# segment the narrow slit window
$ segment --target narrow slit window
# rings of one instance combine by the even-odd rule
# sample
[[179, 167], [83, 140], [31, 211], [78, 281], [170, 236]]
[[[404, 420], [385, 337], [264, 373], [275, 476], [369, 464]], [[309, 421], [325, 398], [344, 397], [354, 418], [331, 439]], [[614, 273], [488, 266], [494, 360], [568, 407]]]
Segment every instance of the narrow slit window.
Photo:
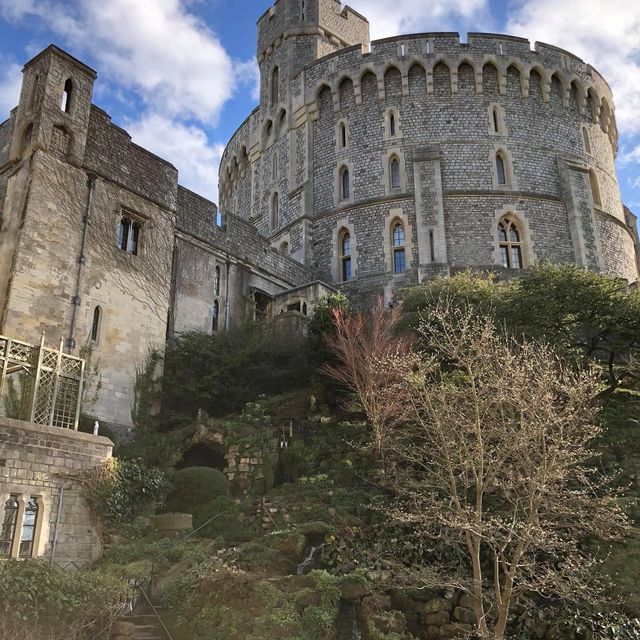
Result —
[[347, 144], [347, 142], [346, 127], [344, 123], [341, 123], [340, 128], [340, 147], [342, 148], [346, 148]]
[[24, 515], [20, 539], [19, 554], [19, 558], [27, 558], [32, 557], [34, 550], [34, 543], [39, 510], [38, 498], [32, 495], [25, 506]]
[[496, 107], [495, 106], [492, 110], [492, 120], [493, 130], [495, 133], [499, 133], [500, 129], [499, 120], [498, 108]]
[[497, 180], [499, 185], [507, 185], [507, 180], [506, 171], [504, 158], [502, 154], [498, 153], [495, 160], [496, 164]]
[[216, 266], [215, 270], [214, 283], [214, 292], [215, 296], [220, 295], [220, 292], [221, 270], [219, 266]]
[[13, 544], [16, 530], [19, 507], [18, 499], [18, 495], [10, 495], [9, 499], [5, 502], [2, 523], [2, 527], [0, 530], [0, 557], [11, 557], [13, 550]]
[[218, 331], [219, 323], [219, 301], [215, 300], [212, 309], [212, 332]]
[[347, 167], [343, 167], [340, 174], [341, 190], [341, 199], [346, 200], [350, 198], [350, 180], [349, 171]]
[[397, 157], [393, 157], [390, 162], [390, 185], [392, 189], [398, 189], [401, 187], [400, 166], [399, 161]]
[[94, 344], [98, 342], [99, 334], [101, 319], [101, 310], [100, 306], [96, 306], [93, 313], [91, 333], [91, 340]]
[[398, 221], [393, 227], [392, 236], [393, 266], [393, 270], [396, 274], [406, 272], [405, 238], [405, 233], [403, 225]]
[[435, 257], [434, 236], [434, 232], [430, 228], [429, 233], [429, 246], [430, 260], [431, 262], [435, 262]]
[[340, 254], [340, 275], [342, 281], [349, 281], [352, 277], [351, 250], [351, 243], [350, 234], [345, 230], [340, 236], [339, 244]]
[[61, 110], [64, 112], [69, 113], [71, 112], [73, 92], [73, 83], [70, 78], [66, 80], [63, 91], [61, 103]]
[[272, 177], [274, 180], [278, 178], [278, 158], [277, 153], [274, 153], [272, 160]]
[[396, 127], [395, 116], [393, 112], [391, 112], [389, 116], [389, 130], [390, 136], [395, 137], [396, 133]]
[[272, 106], [276, 105], [279, 101], [279, 69], [276, 65], [273, 70], [271, 78], [271, 104]]
[[271, 229], [277, 229], [280, 225], [279, 197], [277, 192], [272, 195], [271, 220]]
[[596, 174], [594, 170], [589, 170], [589, 178], [590, 186], [592, 194], [593, 203], [595, 207], [601, 208], [602, 206], [601, 196], [598, 181]]

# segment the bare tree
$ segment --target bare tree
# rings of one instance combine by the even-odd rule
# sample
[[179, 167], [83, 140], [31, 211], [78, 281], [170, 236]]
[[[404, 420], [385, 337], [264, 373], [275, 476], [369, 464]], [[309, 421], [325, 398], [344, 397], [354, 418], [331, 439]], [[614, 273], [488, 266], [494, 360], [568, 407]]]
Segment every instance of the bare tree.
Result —
[[[334, 334], [328, 338], [328, 348], [338, 359], [339, 365], [325, 364], [320, 368], [323, 372], [352, 392], [349, 403], [365, 413], [372, 426], [374, 454], [378, 457], [383, 455], [385, 449], [383, 441], [393, 426], [404, 417], [405, 403], [401, 402], [401, 395], [392, 393], [402, 382], [403, 376], [410, 370], [404, 365], [409, 363], [407, 356], [412, 352], [412, 341], [409, 337], [394, 337], [393, 328], [399, 317], [398, 309], [388, 311], [380, 300], [367, 317], [360, 314], [351, 315], [340, 309], [333, 310]], [[397, 363], [394, 368], [389, 367], [392, 362]]]
[[[469, 578], [451, 574], [447, 582], [462, 587], [471, 597], [479, 636], [496, 640], [504, 638], [512, 603], [524, 593], [555, 595], [567, 601], [587, 598], [593, 601], [599, 591], [592, 572], [595, 562], [581, 543], [589, 535], [606, 541], [624, 532], [627, 519], [607, 493], [607, 480], [588, 467], [594, 454], [590, 444], [601, 433], [592, 399], [598, 379], [589, 371], [579, 371], [564, 365], [549, 347], [529, 342], [516, 343], [497, 330], [490, 318], [476, 316], [472, 311], [443, 305], [420, 325], [424, 351], [404, 356], [411, 364], [400, 367], [398, 352], [389, 344], [375, 362], [389, 373], [390, 386], [376, 385], [376, 403], [370, 403], [371, 388], [359, 382], [368, 375], [368, 355], [350, 355], [337, 368], [357, 394], [366, 391], [361, 400], [374, 428], [383, 430], [377, 437], [384, 450], [382, 482], [396, 499], [387, 512], [391, 519], [426, 539], [438, 539], [467, 558]], [[380, 420], [380, 406], [399, 408], [400, 422], [385, 412]], [[408, 559], [400, 554], [395, 560], [398, 573], [407, 571]], [[448, 566], [435, 567], [431, 574], [446, 580]], [[414, 575], [425, 575], [424, 567], [412, 566]]]

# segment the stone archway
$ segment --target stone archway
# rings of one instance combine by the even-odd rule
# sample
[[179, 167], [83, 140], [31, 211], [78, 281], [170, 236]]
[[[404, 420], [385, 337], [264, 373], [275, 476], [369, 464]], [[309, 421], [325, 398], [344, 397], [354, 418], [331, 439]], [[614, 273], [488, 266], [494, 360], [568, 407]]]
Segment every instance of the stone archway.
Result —
[[191, 445], [182, 455], [180, 460], [176, 465], [176, 469], [182, 469], [190, 467], [208, 467], [217, 469], [223, 472], [227, 469], [226, 450], [222, 445], [208, 442], [202, 442]]

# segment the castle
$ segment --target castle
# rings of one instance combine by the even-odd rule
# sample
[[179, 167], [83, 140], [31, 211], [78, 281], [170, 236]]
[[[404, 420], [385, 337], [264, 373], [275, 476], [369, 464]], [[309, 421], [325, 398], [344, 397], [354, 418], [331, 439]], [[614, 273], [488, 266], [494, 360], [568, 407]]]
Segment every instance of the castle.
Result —
[[335, 0], [278, 0], [258, 21], [258, 57], [261, 78], [260, 103], [231, 138], [219, 167], [220, 207], [180, 186], [175, 167], [138, 146], [91, 100], [96, 72], [57, 47], [50, 46], [26, 64], [19, 104], [0, 127], [0, 333], [36, 343], [43, 332], [54, 345], [63, 337], [70, 352], [89, 346], [102, 375], [101, 391], [91, 412], [102, 422], [130, 426], [134, 373], [152, 348], [162, 349], [168, 335], [187, 330], [218, 332], [252, 318], [304, 317], [323, 294], [338, 289], [359, 297], [382, 293], [390, 301], [400, 287], [467, 268], [490, 269], [508, 277], [539, 261], [570, 263], [635, 282], [638, 276], [636, 217], [622, 205], [614, 165], [618, 139], [611, 90], [596, 70], [572, 54], [552, 46], [503, 35], [469, 34], [465, 44], [454, 33], [430, 33], [390, 38], [370, 43], [367, 19]]

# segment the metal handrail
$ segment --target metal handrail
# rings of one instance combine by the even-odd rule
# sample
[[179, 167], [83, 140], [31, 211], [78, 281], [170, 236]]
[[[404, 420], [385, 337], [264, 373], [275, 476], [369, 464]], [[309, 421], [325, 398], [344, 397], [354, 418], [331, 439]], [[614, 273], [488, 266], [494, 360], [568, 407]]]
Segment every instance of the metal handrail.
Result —
[[[199, 531], [215, 520], [223, 515], [220, 513], [215, 515], [196, 529], [192, 531], [186, 536], [175, 543], [165, 550], [159, 553], [168, 561], [167, 553], [183, 544]], [[153, 593], [153, 583], [154, 581], [157, 558], [152, 561], [148, 585], [149, 593]]]
[[158, 613], [155, 607], [152, 603], [149, 597], [145, 591], [140, 584], [137, 584], [137, 588], [144, 598], [151, 609], [156, 618], [160, 624], [165, 635], [167, 640], [173, 640], [171, 634], [164, 623], [161, 617]]

